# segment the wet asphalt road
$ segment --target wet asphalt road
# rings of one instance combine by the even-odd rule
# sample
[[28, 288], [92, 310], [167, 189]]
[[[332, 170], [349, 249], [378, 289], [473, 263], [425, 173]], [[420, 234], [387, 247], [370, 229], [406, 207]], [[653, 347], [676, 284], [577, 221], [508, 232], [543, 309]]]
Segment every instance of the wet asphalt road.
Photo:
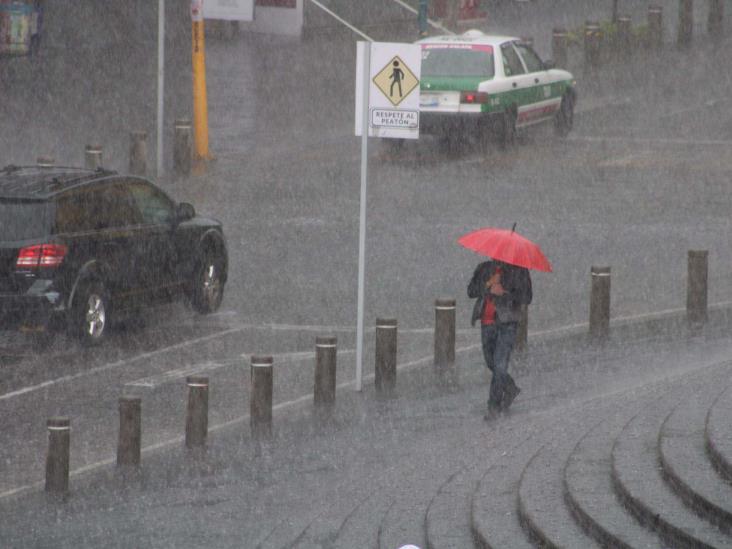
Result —
[[[495, 149], [484, 153], [468, 142], [456, 155], [446, 153], [435, 140], [426, 138], [395, 155], [371, 141], [366, 326], [372, 326], [377, 316], [395, 316], [400, 322], [400, 363], [430, 356], [433, 299], [446, 295], [458, 298], [459, 347], [476, 345], [467, 321], [470, 305], [463, 292], [477, 257], [454, 244], [460, 234], [483, 225], [511, 226], [540, 243], [554, 265], [554, 273], [534, 275], [535, 304], [531, 307], [530, 329], [537, 333], [587, 321], [590, 265], [613, 266], [612, 316], [633, 316], [685, 306], [687, 249], [710, 250], [710, 303], [728, 301], [732, 295], [730, 208], [732, 105], [726, 96], [729, 82], [714, 72], [720, 61], [711, 46], [700, 46], [692, 53], [669, 52], [661, 59], [647, 59], [631, 71], [612, 69], [580, 83], [581, 100], [575, 130], [567, 141], [557, 141], [547, 129], [530, 132], [508, 155]], [[212, 423], [230, 421], [248, 411], [248, 355], [273, 352], [278, 359], [275, 402], [291, 401], [312, 391], [312, 344], [317, 333], [336, 333], [342, 354], [339, 384], [352, 380], [358, 231], [359, 141], [352, 135], [351, 98], [318, 97], [309, 83], [302, 92], [280, 97], [260, 79], [262, 61], [251, 56], [267, 46], [242, 39], [209, 47], [212, 148], [219, 158], [206, 177], [162, 183], [171, 194], [224, 221], [231, 254], [231, 276], [221, 313], [198, 319], [180, 305], [152, 311], [143, 326], [118, 330], [102, 348], [84, 351], [61, 338], [50, 350], [38, 353], [17, 339], [6, 345], [0, 378], [0, 416], [13, 419], [1, 433], [0, 462], [4, 467], [0, 495], [41, 480], [46, 418], [54, 414], [70, 415], [75, 432], [72, 468], [113, 459], [116, 438], [117, 397], [123, 392], [143, 394], [145, 444], [173, 439], [181, 433], [185, 374], [207, 371], [218, 394], [211, 407]], [[318, 53], [334, 45], [311, 43], [299, 55]], [[695, 86], [682, 86], [672, 69], [686, 74]], [[287, 47], [279, 44], [268, 59], [278, 60]], [[284, 89], [291, 89], [290, 77], [283, 75]], [[366, 355], [367, 374], [373, 357]]]

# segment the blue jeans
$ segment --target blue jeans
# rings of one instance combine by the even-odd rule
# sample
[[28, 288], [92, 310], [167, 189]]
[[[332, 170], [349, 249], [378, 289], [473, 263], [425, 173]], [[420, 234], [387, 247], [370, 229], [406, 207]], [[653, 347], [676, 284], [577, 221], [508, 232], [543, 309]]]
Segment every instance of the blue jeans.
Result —
[[508, 322], [506, 323], [497, 323], [481, 326], [481, 335], [482, 347], [486, 365], [493, 372], [491, 383], [488, 403], [490, 407], [500, 407], [506, 387], [514, 382], [508, 372], [508, 367], [511, 353], [516, 339], [518, 322]]

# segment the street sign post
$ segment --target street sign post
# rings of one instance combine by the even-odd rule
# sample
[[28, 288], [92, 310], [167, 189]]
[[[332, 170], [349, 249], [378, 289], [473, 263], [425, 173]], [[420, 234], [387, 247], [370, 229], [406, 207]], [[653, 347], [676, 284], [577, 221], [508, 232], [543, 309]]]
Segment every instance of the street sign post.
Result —
[[157, 144], [156, 151], [156, 172], [158, 179], [164, 175], [163, 151], [164, 142], [163, 140], [164, 112], [164, 93], [165, 51], [164, 47], [165, 39], [165, 0], [158, 0], [158, 55], [157, 78], [157, 129], [156, 140]]
[[419, 85], [421, 66], [421, 50], [419, 45], [398, 43], [384, 43], [359, 41], [357, 47], [355, 134], [361, 137], [361, 174], [357, 316], [356, 353], [356, 391], [362, 391], [363, 365], [363, 340], [367, 185], [368, 181], [368, 137], [407, 139], [419, 139]]

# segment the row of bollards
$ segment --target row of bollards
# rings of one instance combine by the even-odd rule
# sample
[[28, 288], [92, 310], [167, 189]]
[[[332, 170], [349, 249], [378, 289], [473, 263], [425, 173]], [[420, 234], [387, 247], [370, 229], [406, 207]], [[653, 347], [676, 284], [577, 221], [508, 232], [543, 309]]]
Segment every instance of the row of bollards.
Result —
[[[257, 439], [272, 437], [273, 409], [274, 365], [273, 356], [251, 356], [250, 371], [250, 429], [253, 437]], [[456, 301], [452, 299], [436, 299], [435, 304], [434, 354], [434, 371], [439, 381], [455, 382], [457, 373], [455, 366], [456, 328]], [[69, 488], [70, 422], [67, 417], [52, 417], [47, 421], [48, 437], [45, 490], [51, 494], [66, 495]], [[394, 395], [397, 378], [397, 320], [393, 318], [377, 318], [375, 329], [375, 367], [374, 384], [377, 395], [389, 397]], [[333, 336], [317, 336], [315, 342], [315, 360], [313, 402], [317, 413], [330, 413], [334, 408], [336, 396], [337, 339]], [[119, 433], [117, 451], [117, 466], [136, 468], [141, 464], [141, 398], [133, 396], [122, 396], [119, 400]], [[192, 450], [206, 447], [208, 429], [208, 401], [209, 381], [206, 376], [188, 376], [186, 380], [188, 388], [188, 397], [185, 427], [185, 448]], [[686, 305], [688, 323], [694, 327], [707, 321], [708, 252], [704, 250], [689, 250], [688, 256], [687, 300]], [[591, 266], [591, 283], [589, 335], [596, 339], [608, 337], [610, 324], [611, 267]], [[515, 347], [520, 350], [526, 346], [528, 330], [528, 309], [524, 306]]]
[[[175, 122], [175, 129], [173, 151], [173, 171], [176, 176], [185, 177], [191, 174], [193, 157], [192, 146], [192, 126], [190, 120], [182, 119]], [[148, 158], [147, 133], [143, 131], [133, 131], [130, 135], [129, 162], [129, 173], [133, 175], [146, 176], [148, 172]], [[84, 157], [84, 165], [86, 169], [95, 170], [103, 168], [103, 146], [95, 144], [85, 146]], [[43, 156], [37, 158], [37, 165], [43, 167], [51, 167], [56, 163], [53, 158]]]
[[[250, 429], [253, 439], [264, 439], [272, 437], [274, 372], [273, 356], [251, 356], [250, 371]], [[53, 417], [48, 420], [48, 445], [45, 490], [50, 494], [65, 496], [69, 489], [70, 421], [68, 417]], [[141, 397], [123, 395], [119, 400], [119, 431], [116, 464], [121, 469], [137, 468], [141, 465], [142, 419]], [[320, 416], [332, 412], [336, 399], [337, 337], [333, 336], [317, 336], [315, 343], [315, 361], [313, 403]], [[396, 385], [397, 357], [397, 320], [392, 318], [376, 320], [375, 381], [376, 392], [381, 396], [393, 396]], [[185, 428], [185, 447], [190, 450], [205, 448], [208, 430], [208, 403], [209, 381], [206, 376], [187, 376], [188, 395]], [[455, 363], [455, 300], [436, 300], [435, 367], [442, 373], [449, 371]]]
[[[596, 21], [586, 21], [583, 30], [584, 65], [586, 69], [595, 69], [601, 64], [604, 35], [600, 23]], [[627, 15], [619, 15], [615, 21], [614, 54], [617, 59], [627, 62], [636, 47], [633, 38], [633, 31], [631, 17]], [[663, 7], [656, 5], [649, 5], [647, 13], [645, 44], [648, 49], [657, 50], [661, 48], [663, 43]], [[677, 35], [677, 44], [682, 47], [688, 46], [692, 41], [694, 24], [693, 13], [693, 0], [679, 0], [679, 11]], [[568, 60], [568, 50], [571, 34], [564, 28], [553, 28], [551, 47], [553, 59], [557, 67], [566, 67]], [[707, 30], [710, 36], [715, 40], [722, 37], [724, 29], [724, 0], [708, 0], [709, 4]]]
[[[707, 322], [708, 312], [708, 250], [689, 250], [687, 264], [687, 280], [686, 313], [687, 321], [691, 327], [697, 327]], [[589, 335], [596, 339], [608, 337], [610, 325], [611, 267], [591, 266], [591, 285]]]
[[[175, 120], [173, 147], [173, 171], [176, 176], [189, 176], [192, 168], [192, 147], [193, 143], [192, 136], [192, 125], [190, 120], [186, 119]], [[143, 131], [135, 131], [131, 133], [129, 159], [129, 172], [134, 175], [145, 176], [148, 172], [148, 162], [147, 133]]]

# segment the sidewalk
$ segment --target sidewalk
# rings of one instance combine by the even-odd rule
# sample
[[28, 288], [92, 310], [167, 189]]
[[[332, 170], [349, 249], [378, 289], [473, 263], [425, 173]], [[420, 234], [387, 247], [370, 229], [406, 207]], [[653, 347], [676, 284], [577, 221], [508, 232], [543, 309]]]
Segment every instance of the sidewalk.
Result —
[[[429, 363], [399, 371], [397, 398], [377, 399], [369, 379], [362, 394], [347, 388], [338, 393], [336, 410], [331, 421], [318, 423], [309, 401], [276, 410], [272, 441], [260, 445], [250, 438], [247, 417], [210, 433], [208, 451], [204, 458], [187, 457], [182, 445], [144, 453], [140, 476], [124, 482], [111, 465], [102, 470], [72, 477], [70, 501], [62, 504], [47, 502], [41, 491], [0, 501], [0, 534], [7, 547], [339, 547], [381, 547], [395, 549], [408, 541], [424, 548], [427, 535], [433, 547], [470, 547], [470, 510], [463, 505], [475, 486], [464, 479], [501, 478], [487, 473], [511, 456], [511, 463], [522, 464], [542, 445], [584, 430], [606, 414], [623, 413], [654, 395], [659, 396], [692, 376], [698, 381], [732, 358], [732, 340], [727, 334], [730, 323], [714, 318], [703, 334], [689, 337], [665, 321], [666, 335], [647, 324], [648, 331], [633, 329], [622, 335], [618, 330], [605, 346], [589, 346], [583, 334], [536, 342], [525, 355], [516, 357], [511, 369], [523, 390], [510, 412], [490, 425], [482, 420], [489, 380], [477, 350], [458, 357], [460, 386], [448, 391], [434, 384]], [[455, 508], [444, 500], [457, 497], [460, 504]]]

